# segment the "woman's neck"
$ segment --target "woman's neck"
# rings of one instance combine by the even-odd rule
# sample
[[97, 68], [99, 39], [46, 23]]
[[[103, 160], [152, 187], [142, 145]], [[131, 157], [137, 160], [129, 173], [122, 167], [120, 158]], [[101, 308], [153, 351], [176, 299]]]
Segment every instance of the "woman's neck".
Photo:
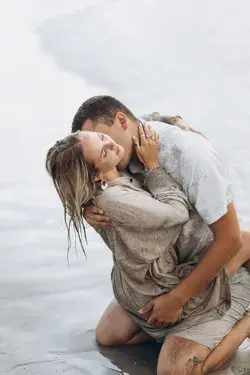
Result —
[[115, 180], [115, 179], [120, 177], [120, 174], [116, 168], [113, 169], [105, 173], [103, 173], [103, 176], [104, 180], [109, 181]]

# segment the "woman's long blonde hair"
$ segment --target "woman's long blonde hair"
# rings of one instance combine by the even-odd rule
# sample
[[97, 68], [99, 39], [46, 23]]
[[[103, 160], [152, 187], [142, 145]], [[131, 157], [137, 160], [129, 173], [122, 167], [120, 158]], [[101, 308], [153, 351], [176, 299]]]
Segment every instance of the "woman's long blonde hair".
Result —
[[64, 220], [66, 225], [68, 236], [68, 255], [71, 245], [71, 230], [73, 229], [75, 240], [77, 236], [81, 246], [81, 247], [86, 257], [85, 250], [83, 244], [83, 233], [86, 241], [87, 240], [83, 217], [83, 209], [94, 196], [96, 191], [96, 185], [94, 181], [94, 178], [97, 173], [95, 167], [84, 160], [82, 145], [78, 136], [78, 131], [56, 142], [49, 150], [46, 157], [46, 169], [51, 177], [64, 209]]

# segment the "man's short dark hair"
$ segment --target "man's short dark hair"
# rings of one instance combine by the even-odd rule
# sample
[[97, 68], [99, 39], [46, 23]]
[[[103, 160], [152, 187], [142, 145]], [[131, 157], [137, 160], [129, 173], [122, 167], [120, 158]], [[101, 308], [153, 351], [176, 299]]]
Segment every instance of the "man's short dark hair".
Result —
[[73, 120], [72, 125], [71, 131], [75, 132], [81, 129], [86, 120], [90, 119], [94, 123], [101, 122], [109, 126], [113, 126], [115, 116], [118, 111], [122, 112], [126, 115], [132, 120], [136, 121], [137, 119], [129, 109], [123, 104], [121, 102], [110, 96], [94, 96], [85, 101], [79, 108], [76, 113]]

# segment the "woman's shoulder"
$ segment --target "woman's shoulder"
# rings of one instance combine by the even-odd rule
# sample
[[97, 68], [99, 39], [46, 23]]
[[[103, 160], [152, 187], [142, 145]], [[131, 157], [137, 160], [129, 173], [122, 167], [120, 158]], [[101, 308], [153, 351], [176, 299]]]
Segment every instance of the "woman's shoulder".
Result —
[[120, 207], [121, 205], [125, 206], [130, 204], [132, 198], [132, 201], [136, 196], [141, 195], [143, 201], [143, 198], [147, 192], [143, 190], [141, 184], [137, 181], [133, 179], [129, 176], [124, 176], [111, 183], [108, 183], [106, 189], [99, 191], [95, 198], [95, 204], [102, 209], [107, 211], [107, 209], [109, 210]]
[[119, 185], [112, 185], [114, 186], [109, 186], [104, 190], [98, 193], [95, 198], [94, 202], [96, 206], [103, 210], [106, 214], [110, 215], [111, 211], [113, 213], [118, 207], [122, 197], [126, 195], [126, 190], [123, 186]]

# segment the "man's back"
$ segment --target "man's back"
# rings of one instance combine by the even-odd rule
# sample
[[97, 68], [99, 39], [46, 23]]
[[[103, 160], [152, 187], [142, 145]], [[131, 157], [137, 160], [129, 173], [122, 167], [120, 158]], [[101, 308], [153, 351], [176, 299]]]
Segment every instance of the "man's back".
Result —
[[218, 154], [213, 145], [205, 138], [193, 132], [186, 132], [176, 127], [160, 122], [152, 121], [150, 123], [158, 133], [160, 137], [159, 142], [159, 160], [161, 165], [182, 188], [191, 203], [196, 209], [205, 222], [210, 225], [223, 216], [227, 211], [227, 207], [233, 200], [232, 190], [226, 166], [222, 159]]

